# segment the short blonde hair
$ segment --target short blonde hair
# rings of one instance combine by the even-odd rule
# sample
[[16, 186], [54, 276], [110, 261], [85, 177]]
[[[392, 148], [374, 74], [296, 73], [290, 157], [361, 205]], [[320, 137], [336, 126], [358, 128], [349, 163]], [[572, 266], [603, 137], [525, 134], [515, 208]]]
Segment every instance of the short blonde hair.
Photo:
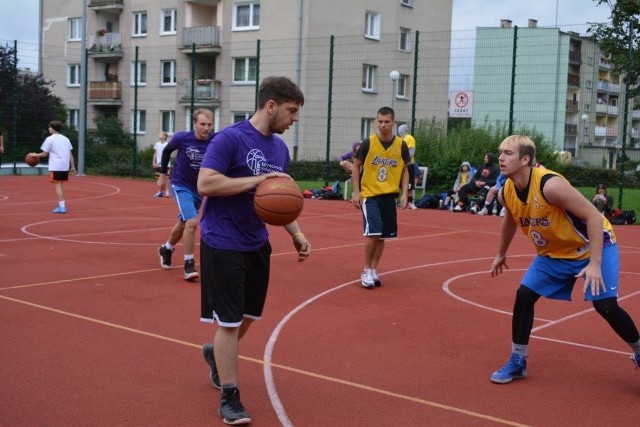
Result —
[[528, 166], [533, 166], [535, 161], [536, 155], [536, 149], [534, 141], [530, 137], [522, 135], [510, 135], [502, 141], [500, 145], [500, 149], [508, 143], [514, 142], [518, 148], [519, 158], [523, 158], [525, 155], [530, 157], [529, 161]]

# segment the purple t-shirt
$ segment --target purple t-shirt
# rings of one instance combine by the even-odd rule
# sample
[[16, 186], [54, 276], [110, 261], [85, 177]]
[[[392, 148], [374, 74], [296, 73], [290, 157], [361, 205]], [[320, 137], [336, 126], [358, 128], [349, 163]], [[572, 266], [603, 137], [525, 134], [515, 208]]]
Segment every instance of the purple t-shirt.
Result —
[[197, 139], [193, 131], [184, 131], [180, 132], [176, 132], [163, 151], [163, 165], [168, 163], [170, 154], [176, 149], [178, 152], [171, 177], [171, 184], [174, 185], [187, 188], [197, 193], [197, 182], [200, 166], [211, 137], [206, 140], [201, 140]]
[[[212, 142], [207, 149], [201, 167], [212, 169], [231, 178], [262, 175], [271, 172], [285, 172], [290, 162], [289, 151], [283, 140], [277, 135], [266, 136], [257, 131], [249, 121], [245, 120], [228, 127], [215, 135]], [[243, 251], [254, 251], [260, 249], [266, 242], [269, 236], [265, 224], [257, 215], [253, 206], [254, 189], [246, 192], [226, 197], [207, 197], [204, 204], [203, 214], [200, 222], [202, 239], [208, 246], [219, 249]]]

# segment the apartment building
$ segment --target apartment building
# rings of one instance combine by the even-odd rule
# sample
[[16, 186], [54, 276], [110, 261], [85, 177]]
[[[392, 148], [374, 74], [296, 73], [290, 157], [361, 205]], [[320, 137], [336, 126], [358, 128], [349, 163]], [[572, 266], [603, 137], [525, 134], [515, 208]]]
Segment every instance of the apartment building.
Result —
[[[331, 156], [348, 149], [353, 141], [375, 131], [374, 114], [380, 106], [392, 104], [401, 123], [414, 118], [446, 118], [449, 57], [430, 62], [429, 79], [416, 80], [414, 43], [420, 33], [432, 32], [442, 35], [426, 44], [426, 52], [449, 51], [450, 41], [452, 0], [322, 0], [41, 0], [41, 70], [45, 77], [54, 80], [53, 94], [62, 98], [68, 109], [70, 124], [78, 126], [81, 80], [87, 78], [87, 127], [91, 130], [96, 115], [117, 115], [127, 128], [136, 133], [139, 149], [153, 144], [159, 131], [172, 132], [190, 128], [192, 108], [211, 108], [215, 115], [215, 130], [245, 118], [255, 110], [256, 81], [269, 74], [287, 75], [301, 86], [306, 98], [299, 124], [283, 136], [296, 158], [313, 160], [324, 158], [330, 133]], [[81, 50], [83, 5], [86, 4], [87, 66], [83, 70]], [[332, 91], [328, 91], [330, 72], [333, 79]], [[412, 100], [417, 93], [422, 97], [412, 105]], [[396, 71], [397, 79], [390, 79], [391, 71]], [[331, 46], [333, 35], [337, 46]], [[334, 62], [329, 66], [331, 54]]]
[[[500, 27], [476, 29], [476, 42], [474, 80], [474, 123], [508, 123], [511, 115], [515, 131], [520, 126], [534, 128], [557, 150], [570, 152], [574, 158], [597, 167], [615, 168], [622, 144], [623, 109], [624, 98], [621, 75], [613, 71], [611, 63], [602, 53], [593, 39], [575, 32], [563, 32], [556, 28], [540, 28], [530, 19], [526, 27], [516, 29], [509, 20], [502, 20]], [[628, 123], [627, 155], [635, 160], [640, 159], [640, 111], [630, 111]]]

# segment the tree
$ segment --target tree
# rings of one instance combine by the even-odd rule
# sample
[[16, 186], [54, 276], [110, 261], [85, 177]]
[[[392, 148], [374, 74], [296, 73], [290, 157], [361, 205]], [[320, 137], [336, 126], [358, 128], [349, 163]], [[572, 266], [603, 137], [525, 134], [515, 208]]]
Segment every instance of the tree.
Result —
[[[3, 131], [5, 140], [5, 151], [7, 160], [20, 160], [28, 151], [38, 151], [43, 140], [48, 135], [47, 126], [51, 120], [59, 120], [66, 123], [67, 114], [65, 106], [60, 98], [51, 94], [50, 88], [55, 83], [45, 80], [41, 74], [31, 73], [27, 71], [17, 71], [14, 48], [0, 45], [0, 127]], [[14, 104], [14, 75], [16, 71], [15, 82], [16, 96]], [[17, 146], [13, 148], [14, 132]], [[16, 114], [14, 127], [14, 105]]]
[[587, 33], [593, 34], [603, 53], [609, 56], [616, 72], [627, 73], [626, 81], [631, 83], [629, 87], [629, 98], [640, 95], [640, 86], [636, 83], [640, 82], [640, 0], [617, 0], [614, 5], [613, 0], [593, 0], [598, 6], [605, 5], [609, 6], [611, 10], [610, 22], [601, 24], [591, 24]]

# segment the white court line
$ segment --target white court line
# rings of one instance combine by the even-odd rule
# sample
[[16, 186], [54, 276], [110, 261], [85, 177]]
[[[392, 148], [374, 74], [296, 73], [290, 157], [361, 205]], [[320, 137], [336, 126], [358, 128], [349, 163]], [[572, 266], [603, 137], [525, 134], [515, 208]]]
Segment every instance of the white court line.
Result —
[[[341, 284], [322, 292], [308, 299], [287, 313], [275, 327], [267, 342], [264, 353], [263, 373], [268, 394], [275, 412], [282, 425], [286, 427], [294, 426], [287, 414], [283, 404], [278, 394], [273, 374], [272, 367], [273, 352], [279, 336], [281, 332], [292, 317], [312, 303], [333, 292], [354, 284], [358, 283], [359, 279]], [[496, 257], [486, 257], [441, 262], [421, 265], [394, 270], [380, 274], [382, 276], [424, 268], [479, 261], [484, 260], [492, 260]], [[449, 284], [455, 279], [481, 273], [489, 274], [489, 271], [478, 271], [471, 273], [463, 274], [447, 280], [443, 284], [443, 290], [449, 295], [463, 302], [485, 309], [507, 315], [513, 315], [511, 313], [478, 304], [464, 299], [454, 294], [449, 288]], [[628, 352], [624, 352], [566, 341], [534, 336], [531, 337], [563, 344], [628, 355]], [[529, 257], [533, 258], [535, 254], [510, 255], [509, 258]], [[552, 324], [557, 324], [564, 319], [554, 321], [538, 318], [538, 320]], [[640, 294], [640, 290], [619, 299], [625, 299]], [[508, 271], [521, 271], [525, 269], [516, 269]], [[566, 320], [575, 316], [566, 316]], [[633, 272], [624, 274], [640, 274]], [[583, 311], [585, 313], [594, 309]]]

